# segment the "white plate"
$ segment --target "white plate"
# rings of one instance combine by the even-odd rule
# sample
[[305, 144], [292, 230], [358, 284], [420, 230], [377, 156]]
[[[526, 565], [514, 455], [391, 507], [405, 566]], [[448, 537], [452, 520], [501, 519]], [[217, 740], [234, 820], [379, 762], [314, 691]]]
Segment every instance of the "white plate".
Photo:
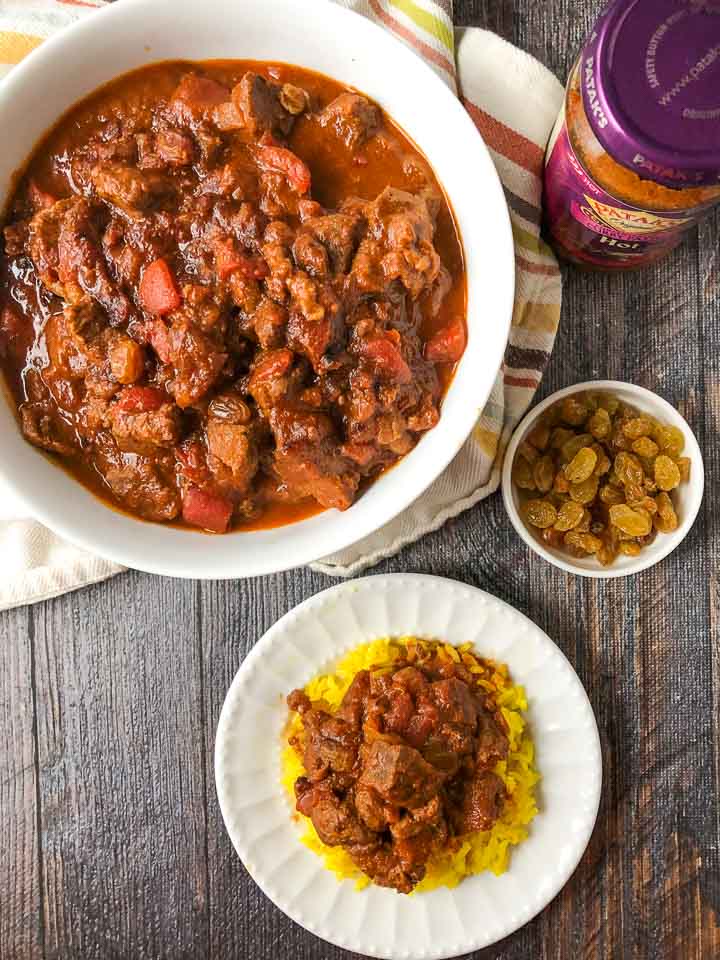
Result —
[[[518, 929], [543, 909], [569, 879], [587, 846], [597, 814], [602, 776], [599, 737], [592, 709], [580, 682], [564, 655], [536, 625], [510, 606], [483, 591], [454, 581], [428, 576], [401, 574], [363, 578], [333, 587], [305, 601], [280, 619], [253, 648], [235, 677], [220, 715], [215, 752], [216, 786], [225, 823], [236, 850], [256, 883], [281, 910], [309, 931], [344, 949], [391, 960], [438, 960], [459, 955], [490, 945]], [[530, 826], [529, 840], [514, 849], [509, 870], [500, 877], [487, 873], [465, 879], [455, 890], [443, 889], [408, 897], [374, 886], [357, 893], [351, 881], [339, 882], [299, 840], [299, 826], [291, 818], [292, 806], [280, 783], [281, 732], [287, 717], [284, 695], [330, 667], [343, 653], [371, 639], [407, 634], [444, 639], [455, 644], [471, 641], [478, 653], [508, 663], [513, 680], [525, 686], [539, 772], [539, 813]]]
[[191, 530], [142, 522], [108, 507], [23, 439], [0, 389], [0, 433], [4, 439], [0, 473], [30, 514], [62, 537], [95, 554], [124, 565], [164, 575], [199, 578], [230, 578], [255, 576], [302, 565], [348, 546], [383, 526], [415, 500], [451, 461], [470, 433], [491, 391], [506, 345], [514, 298], [514, 248], [504, 193], [488, 151], [459, 99], [418, 56], [368, 19], [332, 3], [302, 0], [262, 0], [254, 3], [219, 0], [122, 0], [86, 17], [38, 47], [0, 83], [0, 207], [14, 172], [23, 165], [36, 142], [70, 105], [120, 73], [162, 59], [248, 58], [289, 62], [329, 75], [368, 94], [387, 110], [425, 154], [449, 197], [464, 245], [468, 286], [468, 346], [446, 395], [440, 421], [395, 468], [386, 472], [344, 513], [333, 510], [284, 527], [212, 537]]

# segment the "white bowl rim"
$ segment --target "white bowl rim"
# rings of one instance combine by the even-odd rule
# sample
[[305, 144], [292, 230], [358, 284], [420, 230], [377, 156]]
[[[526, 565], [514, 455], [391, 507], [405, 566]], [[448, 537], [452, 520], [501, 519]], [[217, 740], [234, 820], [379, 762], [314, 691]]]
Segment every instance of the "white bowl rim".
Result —
[[[502, 495], [506, 511], [516, 531], [528, 546], [544, 559], [566, 572], [593, 579], [611, 579], [639, 573], [659, 563], [681, 544], [692, 527], [702, 504], [705, 482], [704, 465], [700, 447], [694, 433], [682, 414], [660, 395], [644, 387], [624, 381], [608, 380], [593, 380], [572, 385], [554, 392], [530, 410], [515, 430], [507, 450], [502, 475]], [[677, 530], [661, 536], [636, 558], [623, 558], [623, 566], [616, 566], [617, 562], [608, 567], [582, 567], [549, 550], [528, 531], [518, 511], [513, 494], [512, 465], [518, 446], [539, 416], [557, 401], [580, 392], [622, 392], [637, 397], [642, 412], [650, 412], [654, 409], [670, 421], [671, 425], [680, 427], [685, 435], [686, 451], [692, 462], [692, 477], [690, 491], [697, 491], [689, 510], [685, 511]]]
[[[373, 51], [373, 63], [384, 52], [423, 84], [431, 84], [446, 116], [465, 128], [467, 154], [475, 165], [476, 179], [484, 179], [483, 200], [493, 219], [492, 244], [484, 249], [495, 261], [481, 266], [473, 244], [472, 210], [476, 204], [463, 200], [464, 214], [459, 211], [465, 182], [449, 189], [440, 170], [437, 174], [452, 204], [463, 242], [468, 282], [468, 324], [477, 315], [478, 329], [473, 339], [472, 329], [465, 355], [445, 396], [444, 407], [452, 406], [452, 423], [445, 410], [437, 427], [423, 438], [414, 450], [370, 489], [384, 482], [383, 491], [363, 506], [364, 494], [347, 513], [333, 517], [333, 523], [318, 522], [317, 516], [289, 526], [309, 525], [293, 544], [279, 543], [273, 531], [235, 531], [220, 539], [234, 541], [232, 549], [204, 551], [199, 532], [147, 523], [101, 504], [107, 515], [101, 521], [103, 532], [63, 508], [61, 493], [52, 504], [46, 493], [37, 493], [35, 479], [28, 486], [26, 469], [0, 464], [4, 480], [33, 516], [62, 537], [113, 562], [154, 573], [184, 577], [216, 579], [261, 575], [299, 566], [358, 542], [397, 516], [425, 491], [461, 449], [490, 393], [497, 370], [489, 373], [488, 352], [500, 365], [510, 327], [514, 294], [514, 249], [509, 216], [502, 187], [486, 145], [458, 99], [428, 65], [381, 27], [352, 11], [330, 2], [309, 8], [299, 0], [266, 0], [268, 24], [278, 16], [322, 17], [326, 30], [333, 26], [354, 45]], [[0, 114], [18, 97], [22, 101], [27, 80], [57, 69], [74, 50], [80, 51], [112, 32], [114, 24], [143, 23], [142, 9], [154, 18], [177, 11], [176, 0], [128, 0], [95, 11], [41, 44], [0, 82]], [[183, 10], [208, 19], [216, 11], [228, 12], [222, 0], [186, 0]], [[482, 328], [483, 281], [495, 286], [496, 313], [491, 324]], [[83, 95], [67, 97], [64, 110], [101, 85], [91, 82]], [[433, 434], [427, 455], [416, 453]], [[146, 55], [146, 63], [168, 58]], [[384, 105], [383, 97], [371, 91], [369, 95]], [[190, 50], [187, 59], [205, 59]], [[297, 61], [303, 61], [303, 47], [299, 47]], [[107, 74], [107, 81], [123, 70]], [[143, 535], [143, 527], [154, 532]], [[397, 472], [411, 458], [404, 471]], [[122, 525], [133, 524], [133, 531]]]

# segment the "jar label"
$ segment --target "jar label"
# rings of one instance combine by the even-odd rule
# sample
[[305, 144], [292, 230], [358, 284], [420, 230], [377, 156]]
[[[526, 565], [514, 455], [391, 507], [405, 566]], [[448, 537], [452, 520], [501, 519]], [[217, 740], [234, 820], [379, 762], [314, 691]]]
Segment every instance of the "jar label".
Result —
[[545, 208], [551, 232], [571, 256], [581, 261], [600, 266], [639, 266], [657, 259], [679, 243], [683, 233], [698, 219], [689, 210], [661, 214], [628, 205], [611, 196], [589, 177], [577, 157], [570, 143], [562, 114], [551, 139], [545, 174]]

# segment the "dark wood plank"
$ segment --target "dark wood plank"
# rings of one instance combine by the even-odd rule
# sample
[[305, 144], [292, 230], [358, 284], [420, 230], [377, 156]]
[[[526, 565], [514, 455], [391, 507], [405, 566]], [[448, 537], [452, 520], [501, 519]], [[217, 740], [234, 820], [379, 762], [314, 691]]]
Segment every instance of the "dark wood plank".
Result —
[[33, 663], [30, 610], [23, 609], [6, 615], [0, 635], [0, 733], [4, 749], [0, 756], [0, 823], [3, 827], [0, 845], [0, 957], [15, 960], [30, 960], [40, 955], [43, 941], [41, 898], [41, 861], [38, 843], [37, 796], [36, 712], [32, 687]]
[[46, 957], [113, 959], [206, 956], [208, 936], [204, 762], [204, 710], [201, 690], [195, 585], [131, 574], [33, 608], [38, 718], [40, 823], [42, 834], [46, 944]]

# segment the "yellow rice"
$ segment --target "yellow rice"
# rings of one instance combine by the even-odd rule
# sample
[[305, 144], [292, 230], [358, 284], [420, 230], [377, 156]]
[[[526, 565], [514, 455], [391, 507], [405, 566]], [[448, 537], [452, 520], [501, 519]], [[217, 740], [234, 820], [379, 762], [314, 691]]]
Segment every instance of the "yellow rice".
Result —
[[[509, 751], [507, 760], [497, 763], [495, 771], [505, 783], [507, 795], [502, 814], [491, 830], [467, 835], [452, 847], [434, 855], [428, 863], [426, 875], [414, 892], [426, 892], [441, 886], [454, 887], [466, 876], [488, 870], [500, 876], [509, 866], [511, 848], [528, 838], [528, 826], [537, 813], [535, 790], [539, 775], [534, 765], [534, 746], [524, 716], [527, 706], [524, 689], [511, 683], [506, 665], [474, 656], [469, 643], [458, 647], [440, 643], [440, 654], [465, 665], [473, 674], [483, 674], [478, 683], [493, 694], [508, 725]], [[337, 665], [334, 672], [316, 677], [303, 689], [312, 701], [324, 701], [323, 705], [331, 712], [338, 708], [355, 675], [361, 670], [388, 667], [404, 655], [409, 645], [428, 649], [439, 645], [413, 637], [383, 638], [363, 645], [349, 652]], [[354, 879], [358, 890], [372, 882], [357, 867], [343, 848], [326, 846], [320, 839], [310, 819], [297, 814], [303, 825], [302, 842], [322, 859], [325, 866], [340, 879]], [[302, 758], [288, 742], [282, 754], [282, 782], [294, 804], [294, 782], [305, 773]], [[302, 719], [294, 713], [285, 732], [288, 739], [302, 730]]]

